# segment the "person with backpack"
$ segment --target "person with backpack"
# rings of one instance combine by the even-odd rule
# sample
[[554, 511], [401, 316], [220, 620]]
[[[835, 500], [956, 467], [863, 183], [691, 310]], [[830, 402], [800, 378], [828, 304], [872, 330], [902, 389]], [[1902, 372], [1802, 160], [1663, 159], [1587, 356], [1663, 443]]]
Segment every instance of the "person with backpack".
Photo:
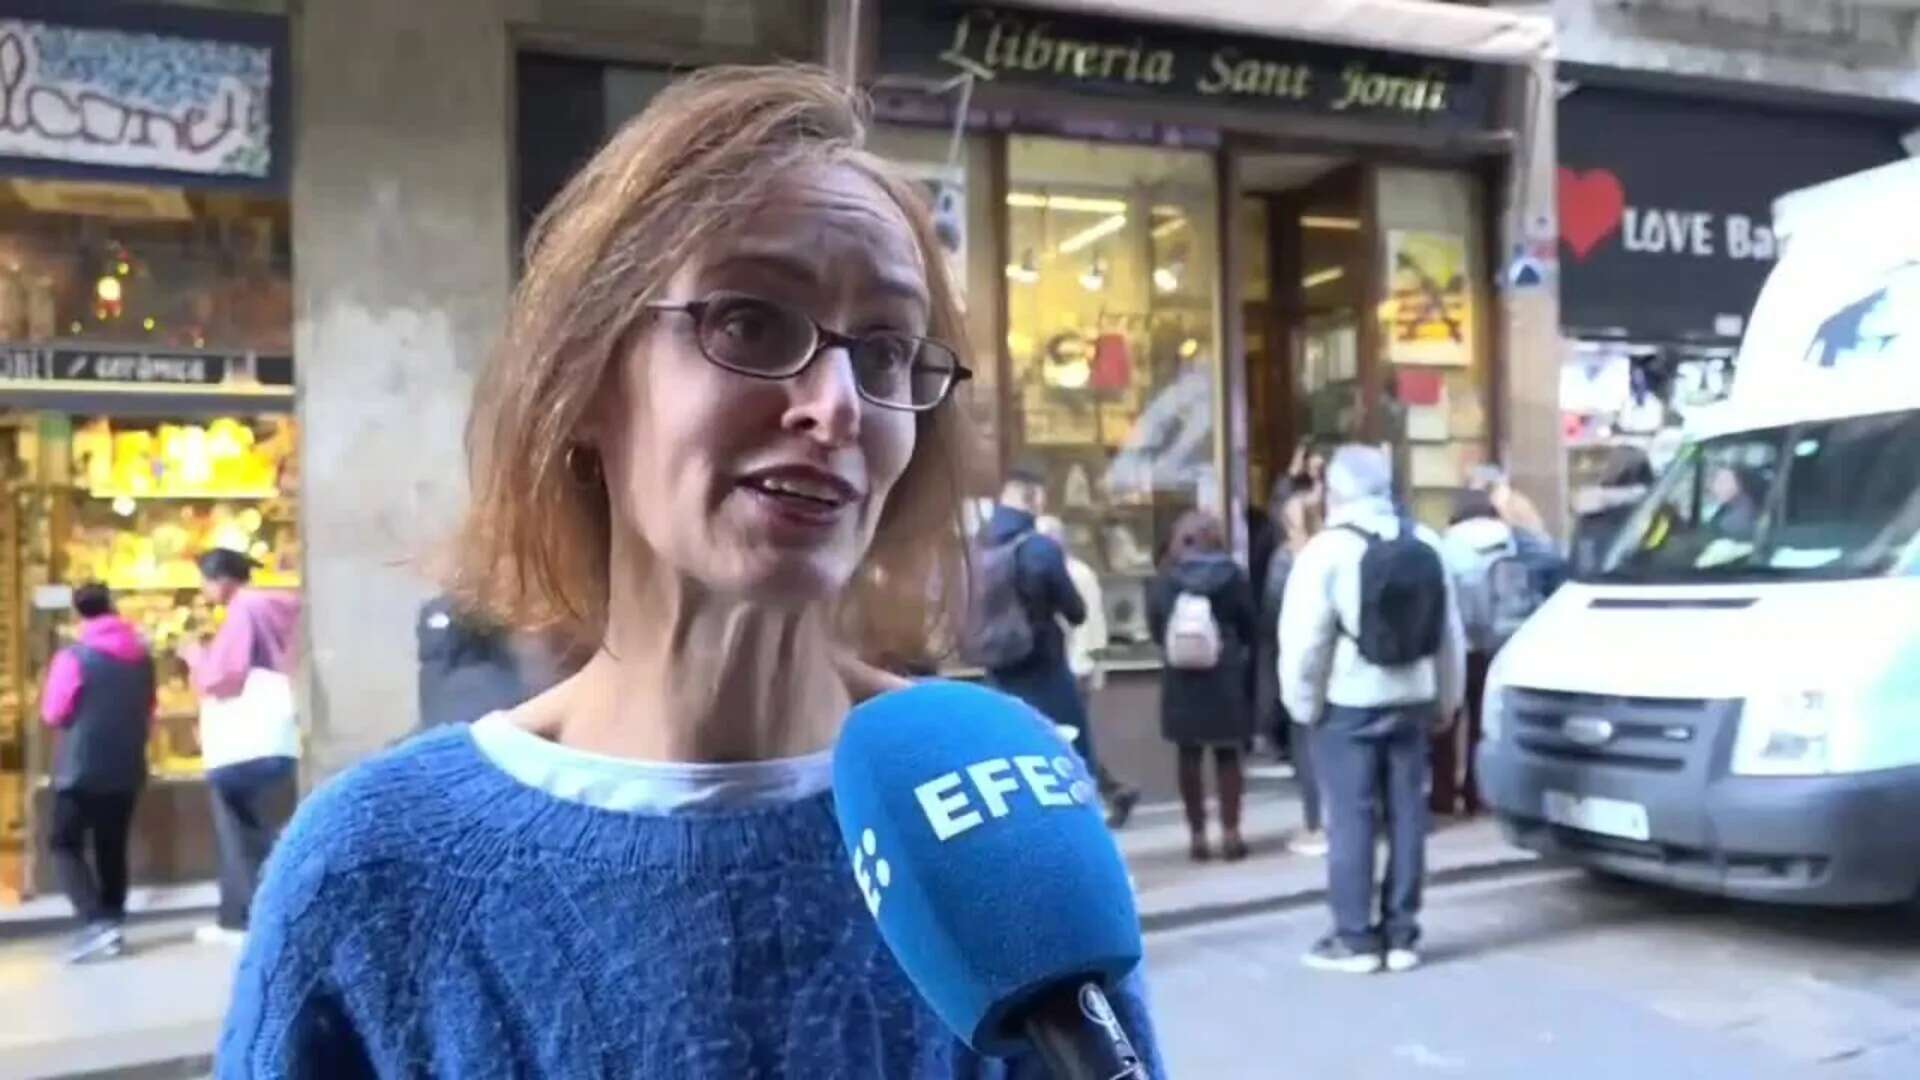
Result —
[[[1395, 511], [1389, 457], [1377, 447], [1350, 444], [1336, 451], [1326, 473], [1327, 527], [1298, 554], [1286, 588], [1280, 624], [1280, 694], [1295, 722], [1309, 726], [1315, 772], [1327, 813], [1330, 849], [1328, 880], [1334, 930], [1311, 947], [1302, 962], [1314, 969], [1354, 973], [1409, 970], [1419, 965], [1420, 909], [1429, 814], [1425, 796], [1430, 732], [1451, 723], [1463, 697], [1465, 644], [1454, 588], [1438, 538]], [[1383, 810], [1389, 848], [1386, 879], [1375, 905], [1376, 810]]]
[[1479, 800], [1473, 771], [1484, 683], [1494, 653], [1545, 600], [1541, 581], [1523, 555], [1517, 532], [1502, 519], [1487, 492], [1469, 490], [1458, 495], [1444, 541], [1446, 557], [1453, 576], [1466, 644], [1464, 723], [1434, 735], [1429, 806], [1435, 814], [1478, 814]]
[[961, 641], [962, 658], [986, 670], [989, 684], [1026, 702], [1055, 724], [1074, 729], [1073, 745], [1085, 761], [1108, 807], [1108, 823], [1116, 828], [1125, 824], [1140, 795], [1108, 772], [1098, 758], [1088, 713], [1070, 666], [1063, 624], [1078, 628], [1089, 616], [1085, 602], [1072, 583], [1063, 546], [1037, 531], [1036, 519], [1046, 511], [1045, 483], [1036, 469], [1012, 469], [993, 513], [976, 538], [971, 554], [973, 586]]
[[1216, 516], [1192, 510], [1176, 521], [1162, 570], [1147, 589], [1149, 629], [1166, 654], [1162, 678], [1161, 724], [1163, 736], [1178, 747], [1179, 788], [1190, 830], [1190, 856], [1198, 862], [1213, 856], [1208, 839], [1203, 768], [1208, 749], [1214, 758], [1222, 837], [1221, 855], [1230, 862], [1242, 859], [1249, 853], [1241, 833], [1241, 809], [1244, 790], [1244, 751], [1252, 735], [1251, 703], [1245, 692], [1245, 674], [1257, 633], [1255, 603], [1246, 574], [1228, 553], [1224, 526]]
[[148, 775], [146, 751], [156, 700], [155, 670], [150, 651], [135, 629], [115, 613], [107, 587], [92, 582], [74, 589], [72, 605], [80, 620], [74, 643], [53, 656], [40, 702], [43, 722], [59, 732], [52, 768], [53, 820], [48, 842], [55, 872], [83, 927], [68, 954], [70, 963], [117, 956], [124, 950], [123, 928], [129, 876], [128, 841], [136, 801]]

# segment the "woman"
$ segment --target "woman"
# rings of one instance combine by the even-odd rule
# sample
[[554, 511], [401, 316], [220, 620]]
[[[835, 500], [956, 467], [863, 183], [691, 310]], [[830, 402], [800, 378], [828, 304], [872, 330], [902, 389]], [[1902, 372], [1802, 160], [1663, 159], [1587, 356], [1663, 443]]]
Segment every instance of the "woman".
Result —
[[1468, 491], [1458, 494], [1442, 544], [1456, 587], [1467, 644], [1464, 723], [1433, 733], [1428, 807], [1435, 815], [1478, 814], [1479, 804], [1474, 765], [1481, 729], [1481, 700], [1489, 667], [1500, 643], [1495, 632], [1491, 575], [1495, 564], [1505, 559], [1520, 559], [1519, 532], [1503, 520], [1487, 491]]
[[[1248, 851], [1240, 830], [1244, 777], [1242, 753], [1253, 732], [1250, 708], [1243, 691], [1245, 672], [1256, 631], [1255, 605], [1246, 575], [1227, 553], [1224, 528], [1218, 517], [1194, 510], [1180, 517], [1171, 535], [1165, 565], [1148, 590], [1148, 619], [1154, 639], [1171, 653], [1162, 680], [1161, 724], [1163, 736], [1178, 746], [1179, 786], [1190, 830], [1190, 855], [1196, 862], [1210, 859], [1203, 768], [1206, 751], [1211, 748], [1214, 756], [1222, 832], [1222, 854], [1229, 862], [1244, 858]], [[1219, 647], [1215, 661], [1210, 667], [1192, 668], [1176, 666], [1168, 638], [1177, 606], [1188, 596], [1204, 599]]]
[[1288, 847], [1293, 853], [1316, 857], [1325, 855], [1328, 850], [1319, 791], [1313, 765], [1310, 741], [1294, 730], [1292, 720], [1279, 697], [1279, 653], [1283, 646], [1278, 633], [1287, 582], [1297, 556], [1322, 528], [1321, 495], [1317, 488], [1298, 491], [1284, 502], [1281, 512], [1284, 543], [1271, 564], [1262, 592], [1261, 629], [1273, 645], [1259, 660], [1270, 696], [1264, 699], [1275, 712], [1279, 728], [1286, 733], [1285, 744], [1291, 747], [1302, 798], [1303, 831], [1289, 840]]
[[[577, 673], [516, 709], [422, 735], [327, 786], [304, 806], [269, 875], [218, 1059], [223, 1076], [406, 1076], [929, 1077], [1000, 1075], [942, 1029], [885, 950], [847, 863], [828, 793], [831, 748], [850, 703], [898, 682], [853, 658], [926, 637], [929, 581], [958, 582], [958, 472], [969, 435], [950, 390], [968, 374], [956, 361], [962, 324], [933, 229], [913, 187], [864, 150], [860, 101], [823, 71], [711, 68], [674, 84], [598, 153], [558, 198], [537, 230], [502, 348], [478, 388], [468, 436], [474, 503], [462, 537], [461, 599], [513, 630], [560, 624], [602, 646]], [[1151, 1048], [1151, 1031], [1137, 992], [1120, 995], [1123, 1023]]]
[[202, 698], [200, 737], [215, 827], [220, 898], [215, 922], [196, 931], [201, 942], [238, 944], [245, 939], [262, 868], [294, 801], [300, 745], [291, 680], [297, 664], [298, 597], [290, 592], [252, 586], [253, 560], [237, 551], [215, 548], [199, 558], [203, 596], [225, 609], [225, 618], [209, 644], [182, 649], [194, 688]]

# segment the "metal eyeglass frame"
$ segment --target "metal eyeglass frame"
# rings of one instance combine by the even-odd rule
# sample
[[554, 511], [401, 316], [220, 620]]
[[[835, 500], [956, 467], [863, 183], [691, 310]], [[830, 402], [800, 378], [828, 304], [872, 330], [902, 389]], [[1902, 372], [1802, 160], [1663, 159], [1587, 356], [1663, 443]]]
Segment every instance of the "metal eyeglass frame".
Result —
[[[824, 326], [807, 314], [793, 307], [750, 294], [726, 292], [691, 301], [654, 301], [643, 305], [649, 311], [685, 313], [694, 319], [696, 343], [704, 359], [722, 369], [746, 377], [770, 381], [783, 381], [800, 377], [827, 348], [838, 346], [852, 353], [854, 347], [866, 338], [879, 335], [850, 335]], [[721, 298], [750, 300], [799, 315], [813, 328], [815, 341], [792, 370], [775, 374], [747, 369], [723, 361], [709, 352], [699, 327], [708, 309]], [[933, 401], [925, 404], [902, 403], [882, 400], [869, 394], [855, 376], [854, 385], [860, 398], [882, 408], [918, 413], [931, 411], [950, 399], [958, 385], [974, 378], [974, 372], [960, 361], [952, 346], [931, 338], [888, 331], [886, 335], [935, 345], [954, 355], [954, 366], [942, 391]]]

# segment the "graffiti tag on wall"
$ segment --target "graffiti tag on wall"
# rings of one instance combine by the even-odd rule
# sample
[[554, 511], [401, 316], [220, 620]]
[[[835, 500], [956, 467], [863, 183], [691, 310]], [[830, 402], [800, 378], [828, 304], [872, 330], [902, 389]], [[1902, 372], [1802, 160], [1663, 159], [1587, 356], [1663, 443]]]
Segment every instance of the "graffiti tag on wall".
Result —
[[272, 167], [272, 50], [269, 46], [103, 29], [69, 27], [19, 19], [0, 19], [0, 154], [120, 167], [163, 169], [207, 175], [265, 178]]

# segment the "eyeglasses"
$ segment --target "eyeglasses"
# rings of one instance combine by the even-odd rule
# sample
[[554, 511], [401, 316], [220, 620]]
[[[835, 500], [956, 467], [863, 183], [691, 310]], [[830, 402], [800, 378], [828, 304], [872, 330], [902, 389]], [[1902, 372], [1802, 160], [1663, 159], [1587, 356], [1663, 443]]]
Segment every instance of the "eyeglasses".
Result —
[[857, 391], [864, 400], [885, 408], [918, 412], [934, 409], [945, 400], [956, 384], [973, 376], [950, 346], [935, 340], [887, 331], [850, 335], [823, 327], [808, 315], [781, 304], [745, 294], [716, 293], [697, 301], [649, 303], [650, 310], [685, 313], [695, 320], [698, 345], [705, 359], [726, 370], [756, 379], [781, 380], [799, 377], [826, 348], [844, 347], [851, 361]]

